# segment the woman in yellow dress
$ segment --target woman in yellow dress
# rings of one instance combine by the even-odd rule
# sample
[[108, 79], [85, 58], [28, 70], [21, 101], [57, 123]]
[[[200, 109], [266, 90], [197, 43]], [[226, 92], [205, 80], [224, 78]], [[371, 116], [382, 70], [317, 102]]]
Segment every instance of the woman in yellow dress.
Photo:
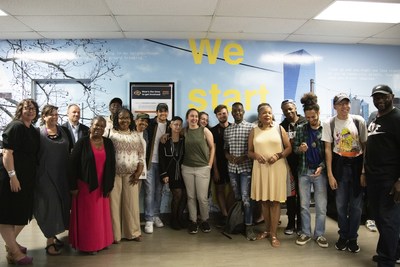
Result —
[[287, 195], [286, 181], [288, 169], [284, 158], [288, 156], [292, 150], [288, 136], [285, 130], [279, 124], [274, 122], [273, 117], [272, 108], [268, 103], [263, 103], [258, 106], [258, 126], [252, 129], [249, 135], [248, 146], [248, 156], [254, 161], [253, 165], [251, 187], [251, 198], [257, 201], [261, 201], [262, 207], [262, 212], [265, 220], [266, 230], [261, 237], [271, 237], [271, 243], [273, 247], [280, 247], [280, 242], [277, 238], [277, 231], [280, 215], [280, 202], [285, 202]]

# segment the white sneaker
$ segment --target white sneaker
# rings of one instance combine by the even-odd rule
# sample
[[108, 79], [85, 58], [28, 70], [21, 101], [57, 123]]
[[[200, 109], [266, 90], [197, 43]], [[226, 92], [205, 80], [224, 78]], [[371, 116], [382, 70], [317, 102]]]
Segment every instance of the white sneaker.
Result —
[[372, 232], [377, 232], [377, 228], [375, 224], [375, 221], [373, 220], [367, 220], [365, 225], [368, 230]]
[[153, 232], [153, 222], [151, 221], [146, 221], [144, 229], [144, 232], [148, 234], [152, 234]]
[[161, 228], [165, 226], [164, 225], [160, 218], [157, 216], [155, 216], [153, 220], [154, 220], [154, 224], [157, 228]]

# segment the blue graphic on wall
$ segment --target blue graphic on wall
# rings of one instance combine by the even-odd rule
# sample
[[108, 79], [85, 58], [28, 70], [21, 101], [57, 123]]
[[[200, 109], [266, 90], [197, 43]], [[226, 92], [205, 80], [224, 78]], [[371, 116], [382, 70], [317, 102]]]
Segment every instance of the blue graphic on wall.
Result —
[[305, 50], [301, 49], [292, 53], [287, 54], [284, 59], [284, 99], [294, 99], [298, 106], [300, 105], [300, 99], [304, 93], [310, 92], [310, 79], [315, 80], [315, 62], [312, 56]]

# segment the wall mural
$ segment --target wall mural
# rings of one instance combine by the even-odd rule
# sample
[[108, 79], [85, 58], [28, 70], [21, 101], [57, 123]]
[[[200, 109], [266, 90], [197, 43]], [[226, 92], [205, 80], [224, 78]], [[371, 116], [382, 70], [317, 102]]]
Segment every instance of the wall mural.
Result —
[[183, 40], [145, 40], [0, 40], [0, 132], [11, 119], [15, 111], [15, 104], [22, 99], [28, 97], [35, 97], [41, 106], [49, 102], [60, 107], [61, 120], [68, 104], [77, 103], [82, 107], [83, 123], [87, 124], [94, 114], [108, 114], [108, 102], [112, 97], [122, 97], [125, 106], [129, 106], [129, 82], [175, 82], [175, 115], [183, 116], [188, 108], [194, 107], [210, 114], [210, 124], [215, 125], [217, 121], [212, 111], [215, 106], [222, 103], [230, 107], [233, 102], [239, 101], [243, 103], [246, 111], [245, 119], [253, 122], [256, 118], [256, 107], [261, 102], [267, 102], [271, 104], [277, 120], [281, 119], [280, 103], [283, 99], [290, 98], [296, 100], [299, 112], [303, 113], [299, 100], [303, 94], [312, 88], [319, 97], [322, 119], [332, 115], [332, 97], [341, 91], [351, 95], [353, 106], [352, 112], [368, 117], [369, 113], [375, 110], [370, 95], [372, 87], [381, 83], [387, 84], [394, 89], [396, 95], [400, 95], [400, 46], [348, 45], [251, 41], [236, 41], [199, 39]]

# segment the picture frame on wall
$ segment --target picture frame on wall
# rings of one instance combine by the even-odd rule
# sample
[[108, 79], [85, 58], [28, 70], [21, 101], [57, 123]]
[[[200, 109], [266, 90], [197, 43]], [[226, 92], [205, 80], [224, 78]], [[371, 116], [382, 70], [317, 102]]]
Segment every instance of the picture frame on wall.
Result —
[[130, 96], [129, 96], [131, 112], [135, 115], [138, 113], [147, 113], [152, 118], [156, 116], [156, 108], [159, 103], [167, 103], [169, 110], [168, 119], [171, 120], [174, 115], [174, 96], [175, 82], [130, 82], [129, 85]]

